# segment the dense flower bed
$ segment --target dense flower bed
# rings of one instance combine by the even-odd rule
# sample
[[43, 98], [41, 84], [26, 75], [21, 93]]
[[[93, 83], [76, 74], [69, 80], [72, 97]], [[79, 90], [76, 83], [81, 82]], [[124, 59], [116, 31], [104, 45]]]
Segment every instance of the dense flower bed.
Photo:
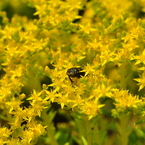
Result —
[[[0, 31], [0, 72], [1, 76], [0, 81], [0, 120], [1, 124], [0, 133], [0, 144], [13, 145], [43, 144], [60, 145], [76, 144], [83, 145], [111, 145], [115, 144], [128, 145], [134, 144], [141, 145], [145, 142], [144, 126], [145, 106], [144, 96], [145, 90], [145, 20], [145, 0], [124, 0], [120, 1], [106, 0], [31, 0], [24, 1], [15, 0], [13, 1], [4, 1], [0, 2], [2, 10], [0, 13], [1, 22]], [[57, 124], [57, 130], [54, 129], [53, 119], [57, 113], [50, 107], [55, 103], [60, 104], [61, 108], [57, 111], [64, 113], [66, 118], [68, 117], [69, 123], [63, 123]], [[73, 82], [66, 73], [69, 68], [81, 68], [85, 75], [79, 78], [75, 77]], [[10, 12], [6, 9], [9, 7], [13, 8]], [[8, 16], [13, 11], [14, 15]], [[33, 10], [33, 16], [29, 13]]]

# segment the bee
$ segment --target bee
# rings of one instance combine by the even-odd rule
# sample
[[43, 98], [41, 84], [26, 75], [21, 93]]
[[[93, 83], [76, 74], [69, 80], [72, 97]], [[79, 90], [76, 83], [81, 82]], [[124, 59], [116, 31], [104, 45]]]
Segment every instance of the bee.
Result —
[[68, 69], [66, 74], [67, 74], [71, 82], [74, 83], [75, 79], [81, 78], [81, 77], [85, 75], [85, 73], [82, 68], [78, 67], [80, 68], [75, 67], [73, 68]]

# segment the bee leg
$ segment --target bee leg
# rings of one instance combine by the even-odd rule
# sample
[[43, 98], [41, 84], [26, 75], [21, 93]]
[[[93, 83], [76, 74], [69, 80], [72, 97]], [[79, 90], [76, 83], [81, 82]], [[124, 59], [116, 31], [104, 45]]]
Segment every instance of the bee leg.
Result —
[[71, 82], [72, 84], [73, 82], [73, 81], [70, 76], [69, 78]]

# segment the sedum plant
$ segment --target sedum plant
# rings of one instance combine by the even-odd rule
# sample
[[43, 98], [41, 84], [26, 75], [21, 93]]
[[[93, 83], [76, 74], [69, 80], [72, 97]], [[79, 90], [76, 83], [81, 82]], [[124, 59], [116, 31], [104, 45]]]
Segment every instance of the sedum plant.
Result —
[[[145, 117], [145, 102], [144, 98], [145, 88], [145, 20], [144, 16], [145, 4], [145, 0], [124, 0], [120, 1], [106, 0], [31, 0], [21, 0], [7, 1], [0, 1], [1, 10], [0, 13], [1, 22], [0, 29], [0, 117], [0, 144], [9, 145], [27, 145], [31, 144], [58, 145], [71, 145], [75, 144], [84, 145], [142, 145], [145, 141], [145, 129], [144, 125]], [[58, 114], [64, 115], [68, 122], [58, 123], [54, 121]], [[80, 76], [69, 76], [68, 70], [76, 68], [79, 73], [85, 72]], [[54, 104], [60, 105], [59, 109], [53, 109]], [[33, 17], [31, 15], [31, 10], [34, 10]], [[12, 11], [14, 15], [10, 16]], [[7, 8], [11, 8], [10, 12]]]

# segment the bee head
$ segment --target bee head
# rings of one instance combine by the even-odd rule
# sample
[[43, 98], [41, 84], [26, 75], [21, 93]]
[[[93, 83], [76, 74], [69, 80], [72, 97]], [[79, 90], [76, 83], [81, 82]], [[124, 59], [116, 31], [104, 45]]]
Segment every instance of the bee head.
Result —
[[80, 78], [85, 75], [85, 71], [84, 73], [82, 68], [71, 68], [67, 70], [67, 73], [66, 73], [71, 81], [72, 82], [74, 81], [71, 79], [76, 78]]

